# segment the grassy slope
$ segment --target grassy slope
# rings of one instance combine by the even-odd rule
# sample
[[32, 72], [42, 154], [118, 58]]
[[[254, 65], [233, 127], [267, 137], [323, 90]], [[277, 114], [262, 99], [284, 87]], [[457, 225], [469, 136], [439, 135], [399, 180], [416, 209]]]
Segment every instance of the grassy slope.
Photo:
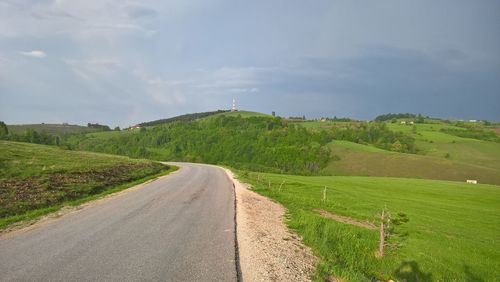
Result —
[[[372, 146], [359, 144], [343, 141], [333, 141], [331, 147], [333, 154], [339, 156], [341, 160], [334, 160], [323, 170], [323, 174], [344, 175], [379, 176], [421, 178], [462, 181], [469, 179], [476, 179], [481, 183], [500, 184], [500, 143], [457, 137], [439, 131], [443, 129], [451, 129], [464, 130], [466, 129], [435, 121], [431, 121], [434, 123], [409, 125], [386, 123], [391, 130], [404, 132], [414, 137], [418, 148], [422, 150], [422, 154], [418, 155], [397, 153], [378, 149]], [[349, 122], [319, 121], [307, 121], [297, 123], [309, 129], [321, 129], [328, 130], [328, 127], [343, 127], [349, 125]], [[412, 132], [415, 126], [416, 133]]]
[[[474, 185], [442, 181], [388, 178], [331, 176], [325, 177], [313, 177], [267, 174], [260, 174], [261, 184], [257, 184], [255, 172], [241, 178], [253, 184], [257, 192], [274, 199], [283, 204], [289, 211], [289, 226], [298, 232], [323, 260], [318, 270], [318, 279], [322, 279], [327, 275], [344, 278], [350, 281], [367, 281], [373, 277], [384, 279], [395, 278], [410, 281], [482, 281], [493, 281], [500, 276], [500, 271], [497, 266], [500, 259], [498, 236], [500, 232], [500, 186]], [[402, 244], [398, 249], [392, 250], [382, 259], [375, 258], [374, 253], [378, 245], [378, 230], [368, 230], [322, 218], [311, 210], [316, 209], [323, 209], [333, 213], [376, 222], [376, 217], [385, 206], [394, 214], [401, 212], [409, 216], [409, 221], [395, 229], [401, 234], [407, 233], [407, 236], [397, 236], [390, 241]], [[321, 200], [324, 186], [328, 186], [326, 203]], [[281, 192], [276, 189], [284, 179], [285, 183]], [[272, 190], [267, 188], [267, 180], [272, 180]]]
[[444, 124], [416, 124], [417, 133], [412, 133], [412, 126], [408, 126], [397, 124], [388, 124], [389, 128], [395, 131], [400, 131], [409, 133], [416, 139], [418, 148], [423, 149], [425, 155], [439, 157], [443, 157], [447, 154], [451, 155], [449, 159], [491, 168], [500, 170], [500, 143], [491, 142], [454, 136], [439, 131], [443, 128], [463, 130], [463, 128], [455, 127]]
[[248, 111], [239, 111], [235, 112], [229, 112], [212, 115], [212, 116], [206, 118], [212, 118], [221, 115], [232, 116], [236, 116], [240, 115], [245, 118], [249, 117], [258, 116], [256, 117], [262, 116], [267, 117], [271, 117], [271, 115], [268, 115], [263, 113]]
[[467, 179], [476, 179], [481, 183], [500, 184], [500, 169], [480, 165], [473, 162], [469, 163], [452, 159], [411, 154], [405, 154], [387, 151], [376, 148], [372, 146], [357, 144], [345, 141], [333, 141], [331, 145], [332, 153], [340, 157], [340, 160], [335, 160], [330, 162], [323, 172], [324, 174], [343, 175], [379, 176], [418, 178], [464, 181]]
[[16, 133], [24, 133], [27, 129], [32, 129], [38, 132], [44, 131], [49, 134], [55, 134], [76, 133], [80, 133], [100, 131], [98, 129], [90, 128], [85, 126], [73, 125], [51, 124], [24, 124], [22, 125], [8, 125], [9, 132]]
[[69, 151], [50, 146], [4, 141], [0, 141], [0, 195], [0, 227], [16, 221], [27, 219], [58, 209], [64, 203], [70, 201], [78, 201], [126, 188], [126, 185], [137, 182], [153, 176], [168, 172], [170, 167], [144, 160], [136, 160], [124, 157], [86, 152]]

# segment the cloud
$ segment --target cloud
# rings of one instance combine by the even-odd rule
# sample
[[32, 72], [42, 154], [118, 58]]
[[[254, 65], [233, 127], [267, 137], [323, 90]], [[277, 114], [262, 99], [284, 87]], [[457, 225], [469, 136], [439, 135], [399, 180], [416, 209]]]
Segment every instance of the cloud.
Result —
[[32, 57], [37, 58], [43, 58], [47, 56], [48, 55], [44, 52], [39, 50], [33, 50], [31, 51], [19, 51], [18, 53], [24, 56]]
[[128, 16], [133, 19], [142, 18], [147, 18], [154, 17], [157, 15], [157, 11], [149, 7], [138, 5], [129, 5], [124, 8]]
[[147, 35], [153, 35], [157, 32], [155, 30], [151, 30], [135, 24], [109, 23], [99, 23], [101, 24], [97, 24], [90, 26], [96, 29], [107, 30], [115, 30], [130, 31], [141, 32]]
[[[239, 107], [267, 112], [275, 111], [281, 115], [338, 116], [369, 118], [384, 112], [404, 111], [441, 116], [500, 119], [498, 108], [500, 101], [500, 39], [497, 35], [500, 22], [496, 12], [500, 3], [474, 3], [465, 0], [423, 1], [399, 1], [397, 5], [378, 3], [367, 12], [349, 1], [342, 3], [323, 1], [310, 5], [297, 1], [282, 8], [268, 1], [256, 1], [240, 4], [225, 0], [210, 4], [205, 1], [68, 0], [0, 0], [0, 108], [0, 119], [8, 119], [12, 122], [31, 122], [62, 113], [66, 120], [110, 122], [121, 125], [190, 112], [230, 108], [233, 96], [237, 99]], [[413, 18], [427, 18], [422, 24], [415, 25]], [[48, 52], [51, 60], [44, 59], [44, 51]], [[85, 105], [69, 109], [72, 104]], [[21, 55], [31, 59], [19, 60]]]

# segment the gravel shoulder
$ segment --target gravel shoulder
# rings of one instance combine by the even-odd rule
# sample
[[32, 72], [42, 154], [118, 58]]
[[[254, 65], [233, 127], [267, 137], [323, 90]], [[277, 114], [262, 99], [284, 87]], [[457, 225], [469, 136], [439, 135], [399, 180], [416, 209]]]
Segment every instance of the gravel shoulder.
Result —
[[237, 204], [237, 230], [239, 257], [243, 281], [311, 281], [310, 277], [314, 270], [318, 260], [312, 253], [310, 249], [303, 244], [299, 236], [290, 232], [284, 222], [285, 208], [277, 203], [248, 189], [247, 185], [238, 181], [230, 170], [225, 169], [227, 174], [234, 181]]

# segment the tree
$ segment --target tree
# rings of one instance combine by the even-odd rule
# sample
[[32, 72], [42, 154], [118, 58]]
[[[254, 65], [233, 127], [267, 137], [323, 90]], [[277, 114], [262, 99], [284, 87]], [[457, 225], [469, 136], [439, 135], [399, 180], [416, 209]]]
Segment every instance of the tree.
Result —
[[419, 113], [415, 122], [418, 123], [424, 123], [425, 121], [424, 117], [420, 114]]
[[402, 152], [403, 148], [403, 146], [399, 140], [396, 140], [392, 145], [391, 150], [394, 151], [398, 152]]
[[26, 140], [31, 143], [40, 143], [40, 138], [39, 133], [32, 129], [28, 129], [25, 134]]
[[120, 127], [118, 126], [117, 126], [113, 129], [116, 131], [120, 131]]
[[272, 111], [272, 116], [275, 117], [276, 115], [275, 111]]
[[8, 128], [6, 124], [2, 121], [0, 121], [0, 137], [6, 137], [8, 134]]

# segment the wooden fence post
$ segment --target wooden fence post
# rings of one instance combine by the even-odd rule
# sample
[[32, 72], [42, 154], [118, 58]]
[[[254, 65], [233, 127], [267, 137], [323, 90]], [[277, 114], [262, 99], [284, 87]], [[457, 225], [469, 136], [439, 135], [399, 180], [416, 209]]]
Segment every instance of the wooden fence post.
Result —
[[384, 210], [382, 210], [381, 217], [380, 228], [380, 232], [379, 251], [379, 256], [382, 257], [384, 256], [385, 236], [385, 222], [384, 224], [385, 217]]

